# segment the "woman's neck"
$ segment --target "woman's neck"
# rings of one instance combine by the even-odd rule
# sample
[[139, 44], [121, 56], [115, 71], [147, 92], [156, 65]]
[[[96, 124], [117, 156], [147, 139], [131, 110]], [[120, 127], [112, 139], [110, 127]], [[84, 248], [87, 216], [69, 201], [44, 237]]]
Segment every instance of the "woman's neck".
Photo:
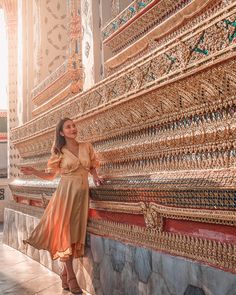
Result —
[[78, 141], [77, 143], [76, 139], [72, 139], [68, 138], [70, 139], [66, 139], [66, 143], [65, 146], [71, 148], [69, 147], [74, 147], [78, 145]]

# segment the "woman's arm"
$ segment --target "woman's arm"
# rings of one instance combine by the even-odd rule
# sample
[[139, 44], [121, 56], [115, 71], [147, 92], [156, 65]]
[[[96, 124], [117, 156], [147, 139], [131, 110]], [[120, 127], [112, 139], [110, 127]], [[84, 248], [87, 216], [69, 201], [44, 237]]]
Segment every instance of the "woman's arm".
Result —
[[47, 173], [43, 171], [38, 170], [32, 167], [28, 167], [24, 166], [25, 167], [21, 167], [20, 170], [23, 174], [28, 175], [34, 175], [40, 178], [47, 180], [53, 180], [55, 178], [56, 174], [56, 172], [53, 172]]

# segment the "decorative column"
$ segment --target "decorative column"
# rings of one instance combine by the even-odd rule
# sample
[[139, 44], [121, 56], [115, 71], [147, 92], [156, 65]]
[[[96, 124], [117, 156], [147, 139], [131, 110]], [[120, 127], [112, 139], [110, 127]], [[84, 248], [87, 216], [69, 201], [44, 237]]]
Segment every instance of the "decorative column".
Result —
[[70, 34], [69, 39], [70, 37], [70, 45], [68, 63], [68, 69], [69, 69], [71, 73], [71, 77], [73, 81], [71, 87], [72, 94], [73, 93], [77, 93], [83, 90], [83, 82], [84, 78], [82, 66], [82, 59], [81, 48], [82, 44], [81, 37], [82, 39], [81, 28], [81, 18], [80, 1], [71, 1], [68, 8], [71, 13], [70, 24], [69, 23], [70, 29], [69, 27]]
[[18, 115], [17, 108], [18, 110], [17, 91], [17, 58], [18, 50], [17, 52], [18, 44], [17, 28], [18, 20], [17, 14], [18, 4], [18, 0], [5, 0], [1, 2], [6, 15], [6, 20], [8, 36], [8, 71], [9, 75], [8, 96], [9, 101], [8, 118], [8, 133], [10, 133], [8, 144], [9, 155], [9, 159], [8, 174], [10, 178], [19, 177], [19, 171], [17, 167], [17, 163], [19, 163], [19, 155], [18, 151], [12, 143], [11, 133], [11, 129], [19, 125]]

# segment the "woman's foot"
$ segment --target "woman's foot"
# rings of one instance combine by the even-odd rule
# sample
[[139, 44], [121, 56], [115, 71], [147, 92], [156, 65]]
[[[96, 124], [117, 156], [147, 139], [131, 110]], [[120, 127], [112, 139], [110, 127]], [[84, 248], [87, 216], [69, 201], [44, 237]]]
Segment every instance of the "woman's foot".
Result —
[[69, 290], [69, 286], [67, 282], [67, 272], [65, 268], [63, 268], [60, 273], [59, 275], [61, 279], [62, 283], [62, 288], [65, 290]]
[[68, 279], [67, 284], [68, 282], [69, 289], [71, 293], [76, 294], [83, 294], [83, 292], [79, 285], [78, 284], [76, 277], [71, 277], [73, 278]]

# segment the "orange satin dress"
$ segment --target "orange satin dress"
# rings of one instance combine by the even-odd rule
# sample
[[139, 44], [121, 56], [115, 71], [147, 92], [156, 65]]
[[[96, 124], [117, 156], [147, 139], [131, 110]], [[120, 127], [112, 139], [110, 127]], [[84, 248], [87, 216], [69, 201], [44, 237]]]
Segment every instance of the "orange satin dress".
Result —
[[38, 249], [44, 249], [50, 252], [52, 259], [59, 259], [63, 261], [67, 260], [71, 254], [75, 258], [83, 256], [84, 252], [89, 202], [89, 195], [88, 174], [90, 169], [98, 167], [98, 162], [93, 148], [91, 143], [79, 142], [79, 155], [75, 155], [65, 148], [62, 148], [62, 152], [60, 155], [52, 154], [47, 165], [47, 172], [55, 172], [61, 175], [61, 178], [57, 188], [49, 202], [39, 223], [33, 231], [28, 239], [23, 241]]

